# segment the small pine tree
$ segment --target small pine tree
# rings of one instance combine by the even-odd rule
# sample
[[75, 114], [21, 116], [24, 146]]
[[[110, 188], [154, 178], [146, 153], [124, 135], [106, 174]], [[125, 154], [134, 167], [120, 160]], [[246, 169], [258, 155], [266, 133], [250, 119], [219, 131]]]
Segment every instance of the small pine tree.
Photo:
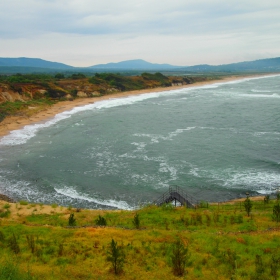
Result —
[[140, 228], [140, 220], [139, 215], [140, 214], [136, 213], [133, 219], [133, 224], [137, 230], [138, 229]]
[[173, 274], [176, 276], [183, 276], [185, 273], [185, 266], [186, 268], [188, 257], [189, 259], [188, 249], [189, 248], [185, 247], [181, 240], [177, 240], [173, 246], [172, 249], [171, 263], [172, 261]]
[[280, 279], [277, 277], [279, 276], [280, 262], [280, 257], [274, 254], [271, 256], [270, 265], [270, 273], [274, 280]]
[[123, 270], [123, 266], [125, 258], [125, 255], [122, 247], [117, 245], [117, 241], [116, 243], [114, 240], [113, 238], [110, 245], [110, 249], [107, 253], [107, 260], [112, 263], [112, 267], [114, 272], [116, 275], [121, 273]]
[[76, 226], [76, 218], [75, 220], [74, 215], [75, 214], [71, 213], [68, 220], [68, 225], [71, 226]]
[[261, 256], [260, 255], [256, 255], [255, 262], [255, 267], [256, 279], [262, 279], [262, 276], [265, 271], [265, 267]]
[[280, 207], [279, 203], [275, 205], [274, 204], [273, 211], [273, 217], [272, 215], [273, 220], [277, 222], [277, 224], [280, 220]]
[[253, 206], [251, 201], [249, 197], [247, 197], [244, 202], [244, 207], [246, 212], [249, 218], [250, 213], [252, 209], [252, 205]]
[[31, 250], [32, 254], [34, 254], [36, 250], [36, 246], [35, 239], [33, 235], [26, 235], [27, 243], [28, 245]]
[[16, 254], [19, 254], [20, 252], [20, 248], [16, 237], [14, 233], [9, 239], [8, 241], [8, 245], [12, 251]]
[[268, 195], [267, 194], [264, 198], [264, 204], [268, 204], [270, 200], [270, 196]]
[[107, 224], [107, 222], [105, 218], [99, 215], [95, 222], [96, 224], [97, 225], [102, 226], [106, 226]]

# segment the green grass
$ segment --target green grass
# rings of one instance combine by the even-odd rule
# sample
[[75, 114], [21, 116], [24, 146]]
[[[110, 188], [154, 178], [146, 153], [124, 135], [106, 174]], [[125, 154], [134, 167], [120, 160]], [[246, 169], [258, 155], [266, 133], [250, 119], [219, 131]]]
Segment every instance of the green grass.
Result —
[[3, 103], [0, 103], [0, 121], [2, 121], [5, 117], [10, 116], [21, 114], [25, 114], [22, 112], [30, 107], [36, 106], [43, 107], [52, 105], [54, 102], [48, 99], [41, 99], [37, 100], [33, 99], [32, 100], [26, 101], [25, 102], [21, 101], [16, 101], [12, 102], [8, 101]]
[[[6, 271], [13, 271], [14, 279], [64, 279], [116, 279], [111, 264], [107, 259], [108, 251], [113, 238], [121, 248], [125, 258], [123, 265], [123, 271], [118, 275], [118, 279], [177, 279], [173, 266], [174, 262], [174, 245], [181, 243], [187, 251], [186, 264], [184, 271], [184, 279], [278, 279], [280, 274], [280, 237], [279, 224], [272, 220], [272, 213], [275, 202], [271, 201], [264, 206], [263, 202], [253, 202], [253, 210], [248, 218], [242, 203], [230, 204], [209, 205], [205, 208], [189, 209], [182, 207], [175, 208], [171, 205], [166, 205], [161, 207], [147, 206], [135, 211], [120, 211], [82, 210], [77, 212], [72, 209], [65, 209], [63, 213], [43, 214], [31, 214], [17, 219], [13, 214], [13, 206], [5, 209], [11, 211], [10, 217], [1, 218], [0, 245], [0, 260], [1, 264], [0, 279], [4, 279]], [[75, 213], [77, 227], [68, 228], [69, 213]], [[99, 227], [95, 225], [98, 217], [105, 217], [107, 225]], [[20, 250], [16, 255], [13, 250], [15, 241], [18, 245]], [[136, 213], [139, 220], [139, 229], [135, 225]], [[12, 264], [8, 260], [12, 258], [18, 260]], [[275, 268], [272, 272], [271, 267]]]

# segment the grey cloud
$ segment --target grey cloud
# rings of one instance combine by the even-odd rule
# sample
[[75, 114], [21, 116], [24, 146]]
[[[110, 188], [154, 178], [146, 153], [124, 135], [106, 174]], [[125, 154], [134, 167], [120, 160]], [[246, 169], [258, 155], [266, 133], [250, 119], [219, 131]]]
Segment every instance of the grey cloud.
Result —
[[[71, 54], [81, 52], [89, 54], [94, 50], [95, 53], [102, 53], [103, 59], [109, 53], [114, 53], [115, 57], [126, 57], [133, 58], [142, 56], [157, 58], [160, 63], [159, 57], [171, 51], [174, 58], [178, 55], [177, 62], [182, 57], [192, 53], [192, 57], [198, 57], [205, 60], [209, 56], [206, 51], [219, 50], [220, 57], [224, 59], [227, 55], [234, 57], [241, 56], [242, 52], [248, 54], [276, 53], [276, 49], [272, 44], [279, 45], [280, 13], [280, 0], [270, 0], [170, 0], [143, 0], [139, 1], [127, 0], [23, 0], [0, 1], [0, 36], [3, 48], [9, 53], [9, 45], [17, 52], [14, 42], [24, 45], [25, 50], [32, 49], [35, 43], [40, 47], [40, 55], [48, 50], [58, 55], [63, 50], [67, 49]], [[109, 45], [104, 49], [105, 43]]]
[[271, 4], [262, 5], [263, 2], [255, 1], [253, 6], [251, 1], [244, 2], [238, 1], [163, 1], [143, 1], [139, 2], [120, 0], [122, 1], [90, 1], [86, 0], [80, 1], [43, 1], [45, 0], [33, 1], [29, 0], [23, 1], [10, 0], [5, 3], [0, 4], [1, 11], [0, 28], [2, 36], [30, 36], [48, 32], [55, 33], [98, 34], [136, 34], [169, 34], [191, 34], [207, 32], [211, 32], [216, 33], [220, 31], [238, 28], [247, 28], [250, 23], [252, 28], [258, 21], [258, 13], [261, 13], [263, 20], [271, 21], [271, 13], [275, 12], [275, 8], [278, 8], [278, 12], [275, 16], [279, 16], [279, 10], [280, 4], [274, 1], [267, 1]]

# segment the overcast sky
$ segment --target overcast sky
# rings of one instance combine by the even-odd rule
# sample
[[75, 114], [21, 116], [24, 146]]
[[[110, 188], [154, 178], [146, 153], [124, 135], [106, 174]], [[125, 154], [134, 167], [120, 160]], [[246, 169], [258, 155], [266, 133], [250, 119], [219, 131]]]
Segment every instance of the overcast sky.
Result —
[[167, 63], [175, 65], [220, 64], [280, 56], [280, 0], [274, 0], [118, 0], [0, 0], [0, 57], [34, 57], [52, 61], [60, 62], [74, 66], [89, 66], [102, 63], [115, 62], [140, 58], [155, 63]]

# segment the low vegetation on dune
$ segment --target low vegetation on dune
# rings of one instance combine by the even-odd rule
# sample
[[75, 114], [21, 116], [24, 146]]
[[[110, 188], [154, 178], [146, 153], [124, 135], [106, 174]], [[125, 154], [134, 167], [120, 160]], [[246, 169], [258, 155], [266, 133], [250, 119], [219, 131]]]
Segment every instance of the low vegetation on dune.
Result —
[[12, 116], [16, 115], [23, 116], [29, 116], [49, 106], [57, 101], [70, 100], [88, 97], [92, 98], [120, 92], [135, 90], [148, 89], [162, 87], [168, 87], [175, 85], [191, 84], [197, 82], [216, 79], [219, 77], [213, 76], [192, 76], [168, 77], [160, 73], [150, 74], [152, 73], [143, 73], [137, 76], [127, 76], [116, 73], [97, 73], [92, 76], [86, 76], [80, 73], [77, 73], [66, 76], [60, 73], [54, 75], [46, 74], [18, 74], [10, 76], [8, 75], [0, 75], [0, 122], [7, 116]]
[[265, 200], [257, 201], [250, 200], [211, 205], [203, 202], [195, 209], [166, 204], [161, 206], [149, 205], [133, 211], [114, 211], [79, 209], [61, 207], [55, 204], [51, 205], [33, 204], [23, 201], [16, 203], [0, 202], [0, 213], [0, 279], [142, 279], [200, 279], [279, 279], [280, 275], [280, 211], [279, 200], [271, 200], [267, 196]]

